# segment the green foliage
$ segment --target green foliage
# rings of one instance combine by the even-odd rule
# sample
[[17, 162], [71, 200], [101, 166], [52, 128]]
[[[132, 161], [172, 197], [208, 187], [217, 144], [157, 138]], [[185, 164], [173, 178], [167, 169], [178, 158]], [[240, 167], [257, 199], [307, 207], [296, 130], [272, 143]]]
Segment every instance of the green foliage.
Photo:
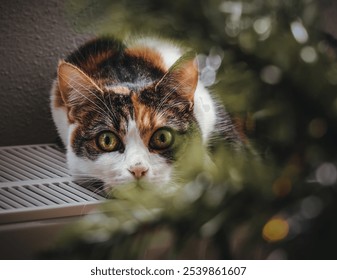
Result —
[[84, 218], [78, 225], [67, 232], [59, 247], [47, 257], [94, 258], [252, 258], [324, 259], [337, 257], [336, 193], [337, 181], [336, 153], [337, 133], [337, 65], [335, 61], [335, 52], [316, 28], [318, 21], [317, 4], [314, 0], [282, 1], [273, 0], [265, 1], [184, 0], [180, 1], [138, 0], [109, 1], [75, 0], [70, 2], [67, 10], [70, 16], [75, 15], [81, 19], [78, 27], [100, 34], [108, 33], [120, 38], [143, 34], [152, 34], [178, 41], [200, 52], [201, 76], [209, 77], [217, 69], [216, 80], [210, 78], [210, 86], [232, 115], [240, 120], [250, 140], [245, 150], [233, 150], [219, 142], [210, 162], [198, 143], [191, 146], [189, 155], [179, 162], [177, 168], [184, 179], [171, 185], [174, 191], [163, 191], [153, 186], [143, 189], [132, 187], [114, 194], [118, 199], [108, 202], [102, 213]]

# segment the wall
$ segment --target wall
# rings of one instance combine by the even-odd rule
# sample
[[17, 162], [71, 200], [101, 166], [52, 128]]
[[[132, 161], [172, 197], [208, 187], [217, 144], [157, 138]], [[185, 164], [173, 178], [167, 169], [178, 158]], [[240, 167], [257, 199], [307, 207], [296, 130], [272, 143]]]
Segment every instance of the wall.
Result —
[[[79, 34], [75, 32], [69, 20], [65, 16], [64, 0], [50, 0], [46, 1], [38, 0], [0, 0], [0, 146], [7, 145], [42, 143], [55, 142], [56, 134], [49, 110], [49, 89], [55, 75], [58, 59], [68, 53], [91, 36], [87, 34]], [[336, 1], [322, 0], [322, 6], [326, 11], [324, 19], [325, 28], [336, 35], [337, 7]], [[72, 23], [76, 23], [76, 18], [71, 18]]]
[[56, 0], [41, 1], [37, 0], [0, 0], [0, 7], [0, 136], [0, 146], [7, 145], [42, 143], [55, 142], [56, 134], [49, 110], [49, 91], [52, 81], [55, 76], [58, 59], [68, 53], [90, 36], [76, 33], [71, 26], [70, 21], [66, 19], [64, 11], [64, 1]]

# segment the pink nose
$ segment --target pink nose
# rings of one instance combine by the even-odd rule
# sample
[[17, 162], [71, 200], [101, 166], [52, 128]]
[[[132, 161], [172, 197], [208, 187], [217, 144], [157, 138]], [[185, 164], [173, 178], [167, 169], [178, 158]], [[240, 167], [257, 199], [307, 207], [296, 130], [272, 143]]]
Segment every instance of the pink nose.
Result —
[[131, 167], [127, 170], [137, 179], [139, 179], [145, 176], [148, 171], [148, 168], [145, 167], [140, 165], [136, 165]]

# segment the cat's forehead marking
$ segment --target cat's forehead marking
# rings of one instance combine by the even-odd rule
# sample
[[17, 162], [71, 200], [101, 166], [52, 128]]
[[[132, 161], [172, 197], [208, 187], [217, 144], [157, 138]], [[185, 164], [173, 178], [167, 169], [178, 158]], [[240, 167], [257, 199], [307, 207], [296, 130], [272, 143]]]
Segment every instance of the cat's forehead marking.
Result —
[[109, 91], [111, 91], [117, 94], [128, 95], [130, 95], [131, 90], [127, 87], [123, 86], [118, 85], [120, 86], [112, 85], [114, 86], [106, 86], [105, 89]]
[[140, 135], [146, 145], [148, 143], [152, 135], [155, 130], [165, 125], [165, 120], [162, 116], [162, 114], [159, 114], [155, 108], [148, 106], [144, 104], [135, 102], [135, 100], [133, 100], [134, 110], [134, 120]]

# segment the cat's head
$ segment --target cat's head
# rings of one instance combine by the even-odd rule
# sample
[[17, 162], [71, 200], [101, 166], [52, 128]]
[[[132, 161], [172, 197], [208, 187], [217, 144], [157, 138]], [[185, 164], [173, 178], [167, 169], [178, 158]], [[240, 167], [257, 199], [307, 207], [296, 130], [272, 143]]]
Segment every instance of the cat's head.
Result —
[[172, 175], [172, 166], [177, 159], [183, 156], [191, 138], [200, 137], [196, 120], [193, 113], [194, 95], [198, 80], [198, 72], [194, 58], [186, 55], [179, 60], [159, 79], [150, 83], [136, 86], [128, 83], [107, 85], [97, 79], [90, 77], [76, 66], [66, 62], [60, 62], [58, 69], [58, 86], [64, 106], [67, 112], [69, 127], [68, 141], [67, 145], [69, 167], [75, 175], [93, 177], [103, 181], [108, 188], [126, 184], [132, 181], [144, 180], [152, 183], [161, 185], [169, 181]]

